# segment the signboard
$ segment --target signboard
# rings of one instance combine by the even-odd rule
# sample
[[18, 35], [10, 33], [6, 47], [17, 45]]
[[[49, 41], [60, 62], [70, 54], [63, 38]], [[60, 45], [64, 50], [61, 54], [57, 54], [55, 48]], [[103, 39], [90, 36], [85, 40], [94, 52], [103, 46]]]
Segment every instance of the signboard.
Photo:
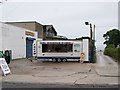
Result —
[[33, 32], [25, 31], [25, 34], [29, 36], [34, 36], [34, 33]]
[[81, 52], [80, 57], [81, 62], [83, 63], [85, 57], [85, 53], [83, 52]]
[[4, 75], [5, 76], [11, 72], [4, 58], [0, 58], [0, 65]]

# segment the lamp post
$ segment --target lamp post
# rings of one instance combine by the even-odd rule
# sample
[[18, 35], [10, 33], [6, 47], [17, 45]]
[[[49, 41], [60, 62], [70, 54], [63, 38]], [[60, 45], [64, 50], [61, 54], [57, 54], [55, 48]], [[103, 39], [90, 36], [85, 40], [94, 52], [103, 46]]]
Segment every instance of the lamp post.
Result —
[[94, 34], [94, 36], [93, 39], [95, 43], [95, 32], [96, 26], [94, 24], [94, 32], [93, 30]]
[[93, 47], [92, 42], [92, 24], [88, 22], [85, 22], [85, 25], [90, 25], [90, 61], [93, 62], [93, 56], [94, 58], [93, 54], [94, 54], [92, 50], [93, 50], [92, 45]]
[[96, 57], [95, 59], [96, 52], [95, 41], [96, 43], [95, 36], [96, 26], [94, 24], [94, 29], [93, 33], [94, 31], [93, 42], [93, 59], [94, 61], [92, 62], [96, 62]]

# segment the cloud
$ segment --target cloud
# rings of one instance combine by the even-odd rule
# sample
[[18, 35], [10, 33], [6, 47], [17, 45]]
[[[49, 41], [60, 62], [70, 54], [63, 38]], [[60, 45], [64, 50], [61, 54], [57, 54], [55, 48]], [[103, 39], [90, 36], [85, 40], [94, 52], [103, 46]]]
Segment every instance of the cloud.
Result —
[[3, 11], [3, 20], [6, 21], [31, 21], [29, 20], [37, 21], [42, 24], [53, 24], [55, 27], [58, 34], [64, 35], [70, 38], [74, 38], [82, 36], [89, 36], [89, 26], [87, 26], [83, 23], [86, 21], [88, 21], [96, 25], [96, 36], [97, 42], [95, 43], [99, 46], [103, 44], [101, 42], [105, 41], [104, 40], [103, 37], [102, 37], [105, 32], [113, 27], [117, 27], [118, 19], [118, 3], [116, 2], [77, 2], [59, 2], [61, 3], [53, 2], [49, 2], [45, 3], [41, 2], [40, 3], [36, 2], [28, 3], [23, 2], [19, 3], [8, 3], [4, 4]]

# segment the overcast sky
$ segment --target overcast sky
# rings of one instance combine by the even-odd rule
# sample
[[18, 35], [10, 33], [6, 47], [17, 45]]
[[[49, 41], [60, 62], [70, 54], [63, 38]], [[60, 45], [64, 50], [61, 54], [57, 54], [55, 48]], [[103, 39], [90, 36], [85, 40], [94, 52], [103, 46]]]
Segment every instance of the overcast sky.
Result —
[[[116, 28], [118, 28], [118, 2], [114, 0], [106, 1], [106, 2], [104, 1], [98, 2], [94, 0], [90, 2], [91, 1], [87, 2], [86, 0], [84, 2], [81, 0], [83, 2], [69, 2], [53, 2], [55, 1], [49, 2], [35, 2], [35, 0], [30, 0], [29, 2], [26, 0], [26, 2], [16, 2], [13, 0], [14, 2], [9, 2], [9, 0], [1, 4], [0, 5], [2, 12], [1, 16], [0, 21], [18, 21], [16, 22], [23, 21], [36, 21], [44, 25], [45, 24], [52, 24], [55, 28], [59, 35], [61, 35], [65, 36], [69, 38], [75, 38], [85, 36], [91, 36], [89, 35], [90, 33], [89, 26], [85, 25], [84, 23], [87, 21], [94, 25], [95, 23], [96, 27], [96, 43], [97, 49], [102, 49], [104, 48], [103, 44], [104, 40], [103, 35], [105, 33], [109, 30]], [[20, 1], [21, 0], [16, 0], [16, 1]]]

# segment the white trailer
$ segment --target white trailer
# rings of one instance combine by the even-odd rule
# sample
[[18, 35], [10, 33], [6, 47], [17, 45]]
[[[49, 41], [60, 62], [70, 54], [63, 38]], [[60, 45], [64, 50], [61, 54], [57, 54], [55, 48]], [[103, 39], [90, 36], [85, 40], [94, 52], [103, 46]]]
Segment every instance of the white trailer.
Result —
[[89, 62], [89, 38], [83, 38], [80, 40], [75, 40], [71, 41], [67, 40], [69, 41], [65, 40], [61, 41], [62, 40], [58, 40], [54, 41], [56, 40], [46, 41], [38, 40], [36, 46], [37, 44], [36, 53], [37, 51], [36, 56], [36, 58], [39, 60], [52, 60], [53, 62], [57, 61], [59, 62], [63, 61], [63, 62], [71, 60], [74, 61], [80, 61], [81, 55], [81, 53], [84, 53], [85, 54], [84, 59], [84, 61]]

